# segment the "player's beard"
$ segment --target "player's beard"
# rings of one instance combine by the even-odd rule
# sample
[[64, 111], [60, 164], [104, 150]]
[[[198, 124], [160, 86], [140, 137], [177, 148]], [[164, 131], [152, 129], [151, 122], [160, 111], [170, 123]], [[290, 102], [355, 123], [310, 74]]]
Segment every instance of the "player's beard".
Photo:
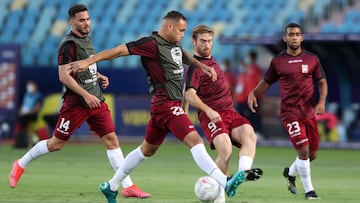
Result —
[[90, 26], [86, 27], [83, 27], [83, 28], [79, 26], [77, 26], [76, 29], [81, 35], [85, 36], [89, 34], [90, 30]]
[[211, 54], [211, 49], [207, 48], [201, 49], [202, 48], [198, 48], [198, 53], [204, 58], [209, 58]]

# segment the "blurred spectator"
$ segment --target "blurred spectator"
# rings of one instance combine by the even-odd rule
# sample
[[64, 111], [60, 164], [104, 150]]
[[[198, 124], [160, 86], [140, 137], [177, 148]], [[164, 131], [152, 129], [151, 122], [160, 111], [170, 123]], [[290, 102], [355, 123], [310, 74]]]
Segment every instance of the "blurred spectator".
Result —
[[224, 73], [225, 78], [227, 82], [229, 88], [232, 94], [233, 101], [235, 101], [235, 95], [236, 79], [235, 74], [232, 72], [231, 67], [230, 61], [228, 59], [224, 59], [220, 65], [220, 66]]
[[[257, 53], [254, 51], [250, 51], [245, 59], [241, 64], [244, 70], [240, 72], [237, 77], [236, 90], [235, 89], [236, 95], [236, 99], [237, 109], [239, 113], [248, 119], [253, 125], [255, 132], [259, 135], [263, 135], [262, 130], [261, 111], [254, 113], [251, 112], [247, 104], [247, 99], [249, 92], [255, 88], [258, 83], [262, 78], [262, 72], [257, 62]], [[258, 100], [258, 103], [261, 102], [261, 100]]]
[[356, 117], [352, 123], [350, 125], [348, 132], [349, 136], [349, 140], [352, 141], [360, 142], [360, 111], [357, 111], [357, 113]]
[[337, 126], [339, 122], [338, 118], [337, 118], [336, 114], [335, 114], [331, 112], [325, 112], [322, 114], [316, 115], [316, 120], [318, 121], [318, 125], [320, 138], [321, 141], [326, 141], [335, 142], [339, 141], [339, 136], [337, 130]]
[[35, 81], [29, 80], [26, 85], [26, 89], [21, 106], [19, 110], [16, 128], [15, 133], [15, 141], [14, 148], [27, 148], [29, 143], [29, 138], [31, 134], [34, 134], [35, 130], [31, 128], [30, 124], [38, 119], [38, 114], [42, 106], [42, 93], [38, 90], [38, 86]]

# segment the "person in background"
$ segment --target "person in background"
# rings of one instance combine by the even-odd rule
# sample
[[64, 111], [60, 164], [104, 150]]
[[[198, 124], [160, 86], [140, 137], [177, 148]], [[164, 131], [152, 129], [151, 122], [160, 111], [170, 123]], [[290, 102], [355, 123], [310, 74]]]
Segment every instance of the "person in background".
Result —
[[[250, 91], [254, 89], [258, 83], [262, 78], [262, 72], [259, 65], [257, 64], [257, 60], [258, 56], [256, 51], [251, 51], [247, 54], [247, 58], [241, 66], [245, 69], [238, 74], [236, 81], [236, 87], [235, 91], [236, 97], [236, 106], [237, 110], [240, 114], [248, 119], [252, 124], [257, 135], [259, 136], [263, 135], [262, 128], [261, 112], [254, 113], [249, 110], [247, 103], [247, 98]], [[259, 105], [261, 102], [261, 98], [258, 99]]]
[[[272, 60], [263, 80], [260, 81], [256, 88], [251, 91], [248, 96], [248, 106], [254, 114], [258, 106], [257, 97], [265, 93], [271, 85], [278, 81], [280, 84], [280, 94], [281, 98], [280, 111], [281, 120], [291, 142], [297, 153], [296, 159], [289, 167], [285, 167], [283, 171], [283, 175], [288, 182], [288, 189], [291, 193], [296, 194], [297, 190], [295, 182], [296, 174], [298, 173], [304, 188], [305, 194], [305, 198], [310, 200], [319, 198], [312, 184], [310, 166], [310, 162], [317, 158], [317, 154], [319, 147], [319, 136], [316, 115], [325, 113], [325, 106], [328, 89], [327, 80], [319, 59], [316, 55], [303, 49], [301, 45], [303, 41], [302, 29], [297, 23], [290, 23], [285, 27], [283, 39], [287, 46], [286, 50], [275, 56]], [[317, 103], [315, 101], [315, 82], [319, 90], [319, 97]]]
[[38, 119], [38, 115], [40, 110], [42, 106], [43, 100], [42, 94], [39, 90], [36, 82], [32, 80], [28, 80], [26, 84], [26, 91], [24, 95], [23, 100], [18, 113], [18, 117], [17, 124], [15, 132], [15, 141], [14, 148], [27, 148], [30, 142], [30, 138], [35, 137], [35, 129], [31, 129], [30, 124]]
[[[231, 93], [228, 87], [225, 74], [221, 69], [219, 65], [211, 54], [213, 38], [213, 30], [209, 27], [205, 25], [197, 25], [192, 32], [192, 43], [194, 47], [194, 57], [202, 63], [214, 68], [217, 73], [218, 77], [217, 81], [213, 81], [204, 73], [198, 68], [191, 66], [187, 68], [187, 74], [183, 106], [186, 113], [189, 111], [189, 104], [198, 109], [198, 116], [200, 123], [205, 135], [211, 146], [211, 149], [216, 149], [217, 156], [215, 161], [224, 174], [229, 174], [229, 163], [232, 153], [232, 146], [239, 148], [238, 159], [238, 165], [237, 170], [242, 171], [251, 170], [256, 151], [256, 135], [249, 121], [237, 113], [234, 106]], [[223, 189], [220, 194], [213, 203], [225, 203], [225, 194]], [[258, 179], [262, 173], [262, 169], [253, 169], [258, 171]]]
[[[62, 104], [55, 129], [51, 138], [39, 142], [23, 156], [19, 159], [14, 161], [13, 166], [8, 178], [9, 183], [12, 188], [16, 187], [19, 180], [28, 164], [39, 157], [48, 154], [52, 152], [61, 150], [68, 141], [75, 130], [81, 126], [84, 122], [88, 123], [91, 130], [95, 131], [105, 144], [106, 148], [106, 154], [113, 169], [116, 170], [123, 164], [124, 159], [122, 151], [119, 145], [118, 137], [115, 133], [115, 129], [109, 109], [102, 92], [101, 88], [106, 89], [109, 84], [108, 78], [98, 72], [96, 64], [92, 64], [87, 70], [77, 74], [73, 74], [68, 66], [62, 65], [90, 57], [96, 53], [91, 39], [89, 36], [90, 30], [90, 17], [87, 6], [81, 4], [77, 4], [70, 7], [68, 11], [69, 21], [72, 27], [71, 31], [64, 37], [60, 44], [58, 52], [58, 69], [59, 79], [66, 88], [63, 98]], [[151, 194], [144, 192], [133, 183], [130, 176], [126, 176], [122, 182], [123, 189], [121, 194], [125, 197], [148, 198]]]

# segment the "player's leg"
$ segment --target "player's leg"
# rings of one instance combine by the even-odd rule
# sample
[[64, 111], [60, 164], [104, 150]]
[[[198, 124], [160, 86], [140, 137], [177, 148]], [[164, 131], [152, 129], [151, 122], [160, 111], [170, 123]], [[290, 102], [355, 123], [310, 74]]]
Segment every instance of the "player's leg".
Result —
[[160, 145], [152, 145], [148, 143], [144, 140], [144, 142], [138, 147], [132, 151], [126, 156], [122, 165], [118, 169], [112, 178], [107, 182], [102, 183], [100, 186], [100, 191], [104, 194], [108, 201], [108, 203], [116, 203], [117, 190], [118, 190], [121, 184], [121, 183], [132, 171], [145, 160], [155, 153], [157, 149], [158, 149]]
[[15, 188], [20, 178], [28, 164], [39, 157], [53, 151], [57, 151], [61, 149], [67, 142], [74, 130], [78, 128], [87, 118], [88, 114], [84, 109], [80, 108], [70, 109], [62, 108], [59, 116], [58, 121], [55, 127], [54, 134], [50, 139], [40, 141], [35, 145], [22, 157], [18, 160], [14, 160], [13, 166], [8, 178], [9, 183], [12, 188]]
[[315, 119], [308, 119], [306, 122], [305, 127], [306, 125], [306, 131], [309, 142], [309, 157], [308, 166], [309, 174], [304, 185], [305, 193], [305, 198], [308, 199], [320, 199], [314, 189], [312, 185], [311, 172], [310, 162], [317, 158], [317, 152], [319, 148], [319, 136], [318, 132], [317, 123]]
[[[217, 122], [215, 123], [210, 120], [206, 115], [200, 115], [199, 120], [200, 120], [200, 124], [203, 131], [207, 140], [210, 144], [211, 145], [211, 149], [215, 149], [217, 152], [217, 156], [215, 160], [216, 165], [217, 165], [224, 174], [228, 175], [229, 161], [231, 157], [232, 153], [232, 145], [226, 125], [224, 122]], [[188, 132], [183, 132], [186, 133]]]
[[296, 179], [297, 167], [296, 165], [298, 157], [297, 157], [293, 163], [292, 163], [290, 167], [285, 167], [283, 170], [283, 175], [288, 182], [288, 189], [292, 194], [296, 194], [297, 192], [296, 183]]
[[[106, 103], [104, 101], [100, 107], [92, 110], [92, 116], [88, 119], [88, 123], [91, 130], [95, 131], [97, 135], [101, 138], [106, 147], [107, 156], [112, 167], [115, 171], [123, 164], [124, 160], [124, 156], [119, 144], [119, 140], [117, 135], [115, 133], [115, 128], [111, 116], [110, 111]], [[134, 184], [128, 175], [122, 182], [122, 188], [123, 186], [122, 195], [125, 197], [146, 198], [151, 196], [151, 194], [143, 191]]]
[[298, 155], [299, 157], [296, 162], [296, 168], [300, 177], [300, 179], [303, 185], [305, 193], [305, 198], [310, 199], [317, 199], [318, 197], [314, 190], [314, 188], [312, 184], [311, 176], [310, 163], [310, 159], [308, 158], [306, 159], [300, 155], [305, 153], [303, 152], [307, 150], [307, 154], [310, 154], [308, 153], [309, 149], [309, 145], [306, 145], [301, 148], [297, 149]]
[[[106, 149], [107, 155], [107, 156], [112, 167], [115, 171], [124, 163], [124, 156], [119, 144], [118, 138], [114, 132], [113, 132], [101, 137], [106, 146], [107, 150]], [[126, 176], [122, 182], [122, 185], [123, 189], [121, 194], [125, 197], [147, 198], [151, 196], [151, 194], [143, 191], [136, 184], [135, 185], [130, 177], [131, 176]]]
[[[217, 156], [215, 160], [216, 164], [225, 175], [228, 175], [229, 169], [229, 163], [232, 153], [232, 144], [229, 136], [225, 126], [223, 124], [225, 123], [221, 122], [214, 123], [205, 115], [199, 117], [201, 126], [206, 138], [210, 144], [212, 149], [215, 149], [217, 152]], [[226, 200], [225, 188], [222, 188], [218, 196], [214, 201], [214, 203], [224, 203]]]
[[222, 133], [220, 134], [215, 136], [215, 137], [213, 140], [213, 144], [217, 152], [217, 156], [215, 160], [216, 165], [217, 165], [224, 174], [228, 175], [229, 163], [232, 153], [232, 146], [231, 141], [228, 134], [224, 133]]
[[23, 173], [28, 164], [39, 157], [44, 155], [50, 152], [59, 150], [63, 147], [66, 142], [59, 139], [54, 136], [48, 140], [43, 140], [34, 145], [28, 152], [19, 159], [14, 161], [13, 164], [11, 171], [8, 178], [9, 183], [12, 188], [15, 188]]
[[242, 144], [241, 145], [239, 152], [238, 170], [240, 171], [244, 170], [248, 170], [252, 168], [253, 161], [256, 153], [256, 141], [257, 141], [255, 132], [250, 124], [244, 124], [232, 129], [231, 134], [231, 138], [238, 143]]
[[291, 165], [296, 169], [290, 168], [292, 170], [285, 168], [283, 172], [284, 177], [288, 179], [288, 188], [290, 192], [294, 194], [297, 192], [295, 184], [295, 176], [291, 176], [296, 170], [299, 175], [305, 191], [305, 193], [314, 196], [314, 190], [311, 179], [310, 166], [310, 147], [309, 143], [311, 139], [308, 138], [307, 134], [313, 134], [312, 131], [316, 131], [317, 128], [316, 121], [310, 129], [308, 126], [308, 122], [301, 120], [288, 120], [283, 122], [284, 126], [288, 133], [289, 138], [297, 152], [297, 157], [296, 161]]
[[146, 159], [153, 155], [157, 150], [160, 146], [164, 140], [168, 132], [164, 129], [158, 128], [152, 117], [149, 122], [146, 130], [146, 134], [145, 139], [141, 145], [129, 153], [125, 158], [123, 162], [114, 175], [109, 181], [100, 184], [100, 191], [104, 194], [108, 201], [108, 203], [116, 203], [117, 190], [118, 190], [123, 180], [139, 165]]
[[176, 116], [168, 121], [166, 127], [180, 140], [189, 147], [192, 155], [198, 167], [202, 170], [207, 174], [217, 180], [221, 185], [225, 189], [228, 196], [233, 197], [236, 192], [236, 188], [244, 181], [245, 177], [245, 172], [239, 172], [235, 174], [232, 178], [228, 180], [227, 177], [219, 168], [215, 163], [207, 152], [204, 144], [202, 139], [195, 129], [192, 123], [186, 114], [182, 114]]

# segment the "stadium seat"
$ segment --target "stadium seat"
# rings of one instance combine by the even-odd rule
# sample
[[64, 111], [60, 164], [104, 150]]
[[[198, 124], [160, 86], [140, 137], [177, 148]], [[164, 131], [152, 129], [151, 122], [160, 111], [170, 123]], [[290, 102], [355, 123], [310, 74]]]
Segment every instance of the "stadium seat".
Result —
[[326, 23], [328, 24], [324, 24], [320, 29], [320, 32], [323, 33], [336, 33], [338, 29], [336, 25], [332, 23]]
[[[322, 20], [329, 6], [336, 5], [344, 8], [350, 4], [345, 0], [324, 0], [320, 1], [308, 0], [296, 0], [292, 1], [274, 0], [251, 1], [241, 0], [218, 1], [214, 0], [194, 1], [190, 7], [186, 6], [182, 0], [169, 0], [147, 1], [136, 0], [126, 1], [106, 1], [84, 0], [19, 0], [15, 10], [9, 9], [13, 2], [12, 0], [1, 0], [0, 5], [0, 21], [2, 25], [0, 29], [0, 42], [4, 43], [11, 41], [18, 43], [26, 50], [35, 43], [41, 48], [51, 40], [52, 35], [60, 37], [68, 30], [64, 22], [67, 22], [67, 10], [73, 3], [83, 3], [88, 5], [92, 22], [92, 29], [91, 34], [97, 51], [113, 47], [114, 45], [146, 35], [159, 28], [162, 16], [171, 10], [179, 10], [188, 18], [188, 29], [186, 33], [187, 37], [194, 26], [201, 23], [211, 26], [221, 23], [223, 27], [223, 36], [250, 35], [276, 35], [282, 32], [284, 24], [291, 22], [302, 23], [307, 16], [313, 16]], [[360, 12], [355, 9], [350, 9], [344, 15], [344, 22], [338, 26], [324, 24], [319, 30], [326, 33], [333, 32], [359, 32], [359, 26], [351, 26], [360, 22]], [[47, 55], [34, 54], [35, 59], [23, 56], [23, 62], [27, 65], [49, 62], [48, 66], [57, 66], [52, 56], [56, 55], [57, 44], [51, 43], [46, 50], [52, 52]], [[103, 62], [107, 65], [136, 64], [132, 60], [120, 62]], [[187, 49], [192, 49], [191, 41], [183, 40], [183, 46]], [[311, 9], [307, 11], [303, 10], [304, 6]], [[43, 48], [39, 50], [32, 50], [36, 52], [41, 52]], [[225, 45], [217, 44], [222, 49]], [[102, 40], [108, 36], [108, 40]], [[226, 50], [230, 48], [226, 44]], [[58, 22], [62, 22], [61, 27]], [[46, 59], [43, 57], [51, 57]]]

